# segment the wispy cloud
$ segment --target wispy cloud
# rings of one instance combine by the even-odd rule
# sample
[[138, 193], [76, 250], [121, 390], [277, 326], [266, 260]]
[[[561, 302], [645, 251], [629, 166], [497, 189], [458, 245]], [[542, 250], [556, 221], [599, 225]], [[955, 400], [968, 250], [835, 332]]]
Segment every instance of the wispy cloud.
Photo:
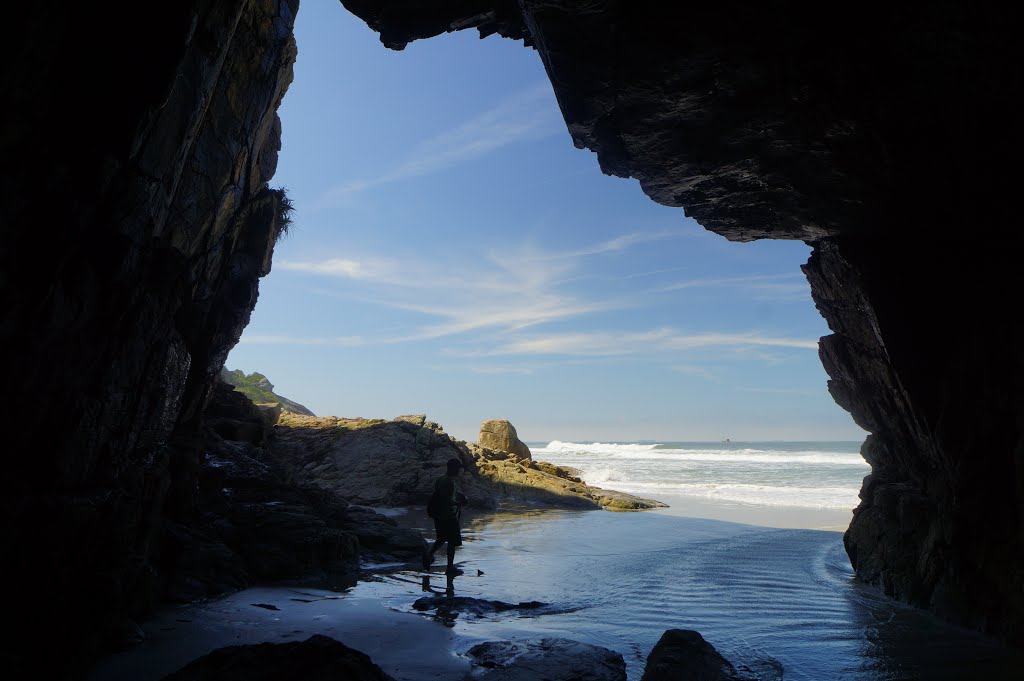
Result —
[[[311, 261], [281, 261], [278, 268], [326, 280], [341, 279], [355, 283], [336, 291], [325, 285], [313, 292], [414, 314], [377, 337], [294, 337], [286, 335], [245, 337], [245, 342], [303, 345], [357, 345], [405, 343], [450, 338], [459, 342], [444, 351], [461, 359], [506, 356], [557, 359], [560, 364], [575, 358], [588, 360], [657, 354], [670, 361], [691, 357], [694, 350], [711, 349], [769, 362], [785, 361], [787, 349], [817, 349], [818, 341], [750, 330], [738, 332], [683, 332], [670, 327], [625, 331], [598, 327], [576, 332], [543, 332], [543, 328], [602, 312], [649, 306], [649, 292], [632, 290], [612, 298], [575, 291], [566, 285], [591, 255], [616, 253], [675, 236], [673, 232], [630, 232], [576, 249], [549, 252], [535, 246], [492, 253], [486, 257], [447, 263], [438, 258], [366, 257], [354, 254]], [[737, 285], [743, 282], [774, 282], [788, 275], [756, 275], [680, 282], [673, 290], [704, 285]], [[693, 367], [692, 360], [675, 370], [711, 378]], [[495, 373], [517, 371], [493, 369], [484, 361], [480, 370]]]
[[776, 388], [750, 387], [742, 386], [737, 386], [736, 390], [744, 392], [771, 394], [798, 395], [817, 395], [825, 391], [814, 392], [814, 391], [798, 389]]
[[809, 285], [801, 273], [764, 274], [730, 277], [697, 278], [678, 282], [659, 287], [654, 291], [663, 293], [698, 288], [737, 288], [761, 298], [770, 298], [774, 300], [807, 300], [811, 297]]
[[767, 336], [756, 332], [738, 333], [712, 333], [685, 334], [664, 328], [638, 333], [591, 332], [538, 335], [504, 343], [484, 354], [503, 355], [531, 355], [546, 354], [588, 356], [630, 355], [658, 351], [687, 350], [706, 348], [776, 347], [783, 348], [816, 349], [819, 341]]
[[[408, 333], [377, 339], [381, 343], [406, 342], [439, 338], [483, 330], [505, 334], [538, 325], [557, 322], [593, 313], [635, 306], [637, 302], [624, 297], [588, 301], [565, 289], [566, 275], [576, 270], [587, 255], [623, 251], [637, 244], [670, 237], [669, 233], [630, 233], [573, 252], [555, 254], [535, 248], [492, 253], [479, 260], [447, 265], [438, 259], [411, 258], [406, 260], [353, 256], [310, 261], [284, 260], [276, 265], [279, 269], [324, 277], [352, 280], [365, 285], [359, 294], [364, 302], [420, 314], [433, 320], [413, 327]], [[352, 299], [356, 292], [347, 291], [343, 296]]]
[[281, 270], [298, 271], [344, 278], [364, 280], [387, 280], [394, 277], [395, 269], [394, 263], [380, 259], [329, 258], [328, 260], [307, 262], [283, 260], [275, 264], [275, 268]]
[[[582, 257], [618, 253], [627, 250], [636, 245], [686, 237], [690, 234], [681, 230], [663, 230], [650, 232], [632, 232], [624, 234], [576, 249], [564, 251], [546, 251], [525, 249], [517, 254], [516, 262], [531, 261], [543, 261], [574, 260]], [[644, 276], [651, 273], [640, 273], [634, 276]], [[491, 254], [491, 259], [497, 259], [497, 254]], [[662, 271], [671, 271], [679, 268], [670, 268]]]
[[550, 105], [553, 98], [550, 83], [543, 82], [513, 94], [486, 111], [415, 145], [404, 159], [398, 160], [391, 169], [373, 177], [353, 179], [337, 185], [326, 192], [313, 204], [313, 208], [337, 203], [355, 194], [381, 185], [431, 174], [477, 159], [499, 149], [521, 141], [541, 138], [564, 130], [564, 124], [558, 114], [558, 107]]
[[714, 382], [720, 382], [719, 377], [707, 368], [701, 366], [687, 365], [674, 365], [670, 367], [672, 371], [685, 374], [699, 377]]
[[516, 366], [494, 366], [490, 367], [484, 366], [472, 366], [469, 371], [477, 374], [490, 375], [515, 374], [529, 375], [533, 373], [532, 369], [526, 367]]
[[671, 348], [692, 348], [714, 346], [758, 346], [817, 349], [819, 344], [818, 340], [794, 339], [761, 335], [757, 332], [737, 333], [705, 333], [690, 335], [680, 335], [674, 336], [668, 341]]
[[507, 331], [516, 331], [532, 326], [566, 319], [597, 311], [611, 309], [615, 303], [582, 303], [566, 297], [556, 296], [547, 296], [526, 304], [512, 305], [496, 308], [477, 302], [471, 302], [456, 307], [423, 305], [411, 303], [395, 303], [394, 307], [438, 317], [445, 320], [439, 323], [427, 325], [402, 340], [407, 341], [434, 339], [482, 329], [501, 329]]
[[344, 346], [348, 347], [362, 345], [366, 342], [361, 336], [332, 337], [309, 337], [282, 335], [243, 335], [239, 342], [253, 344], [324, 346]]

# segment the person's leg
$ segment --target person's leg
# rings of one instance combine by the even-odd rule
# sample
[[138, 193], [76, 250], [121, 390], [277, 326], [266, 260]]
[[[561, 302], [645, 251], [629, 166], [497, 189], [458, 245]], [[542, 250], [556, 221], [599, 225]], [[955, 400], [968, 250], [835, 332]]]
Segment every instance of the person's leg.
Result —
[[435, 553], [448, 539], [444, 522], [435, 518], [434, 521], [436, 539], [432, 546], [423, 556], [422, 561], [424, 569], [429, 569], [433, 562]]
[[447, 570], [454, 570], [454, 558], [456, 549], [455, 545], [451, 542], [449, 542], [447, 552]]
[[446, 543], [444, 538], [439, 537], [433, 544], [423, 557], [423, 567], [428, 570], [433, 563], [435, 552], [440, 548], [442, 544]]

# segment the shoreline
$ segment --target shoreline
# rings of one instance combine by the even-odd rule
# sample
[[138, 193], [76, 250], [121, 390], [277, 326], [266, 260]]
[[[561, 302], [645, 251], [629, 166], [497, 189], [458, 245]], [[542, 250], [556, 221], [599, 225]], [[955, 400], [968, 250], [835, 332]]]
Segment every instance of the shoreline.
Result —
[[668, 504], [667, 508], [652, 509], [644, 512], [683, 517], [700, 518], [732, 522], [759, 527], [786, 529], [807, 529], [840, 532], [845, 532], [849, 526], [852, 519], [853, 509], [845, 510], [826, 508], [826, 509], [791, 506], [776, 506], [745, 504], [737, 502], [723, 502], [679, 495], [664, 495], [658, 500]]

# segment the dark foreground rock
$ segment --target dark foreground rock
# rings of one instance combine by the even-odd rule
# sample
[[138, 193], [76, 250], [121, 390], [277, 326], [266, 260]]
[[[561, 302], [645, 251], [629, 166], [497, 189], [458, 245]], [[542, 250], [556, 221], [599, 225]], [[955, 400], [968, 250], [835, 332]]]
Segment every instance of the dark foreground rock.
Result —
[[641, 681], [757, 681], [755, 677], [742, 674], [696, 631], [690, 630], [671, 629], [666, 631], [650, 653]]
[[413, 609], [420, 611], [424, 611], [446, 609], [454, 611], [469, 613], [479, 616], [490, 614], [506, 612], [514, 610], [530, 611], [545, 607], [544, 603], [537, 601], [522, 602], [515, 604], [494, 600], [490, 600], [467, 597], [423, 597], [413, 602]]
[[367, 655], [326, 636], [315, 635], [302, 642], [269, 643], [221, 648], [194, 661], [175, 673], [165, 677], [165, 681], [277, 681], [281, 679], [293, 679], [305, 681], [393, 681], [392, 677], [383, 672]]
[[534, 640], [486, 642], [472, 647], [467, 653], [473, 664], [472, 678], [488, 681], [584, 681], [626, 681], [625, 662], [620, 654], [602, 647], [561, 638], [546, 638]]
[[438, 594], [432, 597], [424, 597], [416, 600], [413, 604], [414, 609], [421, 612], [433, 611], [433, 619], [449, 627], [453, 627], [456, 620], [461, 616], [480, 618], [495, 614], [513, 612], [539, 614], [541, 610], [546, 608], [547, 604], [537, 601], [522, 602], [515, 604], [498, 601], [459, 596], [450, 596]]

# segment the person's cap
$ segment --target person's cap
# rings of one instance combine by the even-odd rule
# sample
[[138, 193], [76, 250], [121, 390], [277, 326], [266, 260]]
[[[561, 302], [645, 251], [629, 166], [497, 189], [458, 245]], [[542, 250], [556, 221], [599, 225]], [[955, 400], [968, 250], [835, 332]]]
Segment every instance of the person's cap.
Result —
[[463, 468], [463, 464], [460, 459], [456, 458], [452, 458], [447, 461], [447, 467], [449, 471], [457, 470]]

